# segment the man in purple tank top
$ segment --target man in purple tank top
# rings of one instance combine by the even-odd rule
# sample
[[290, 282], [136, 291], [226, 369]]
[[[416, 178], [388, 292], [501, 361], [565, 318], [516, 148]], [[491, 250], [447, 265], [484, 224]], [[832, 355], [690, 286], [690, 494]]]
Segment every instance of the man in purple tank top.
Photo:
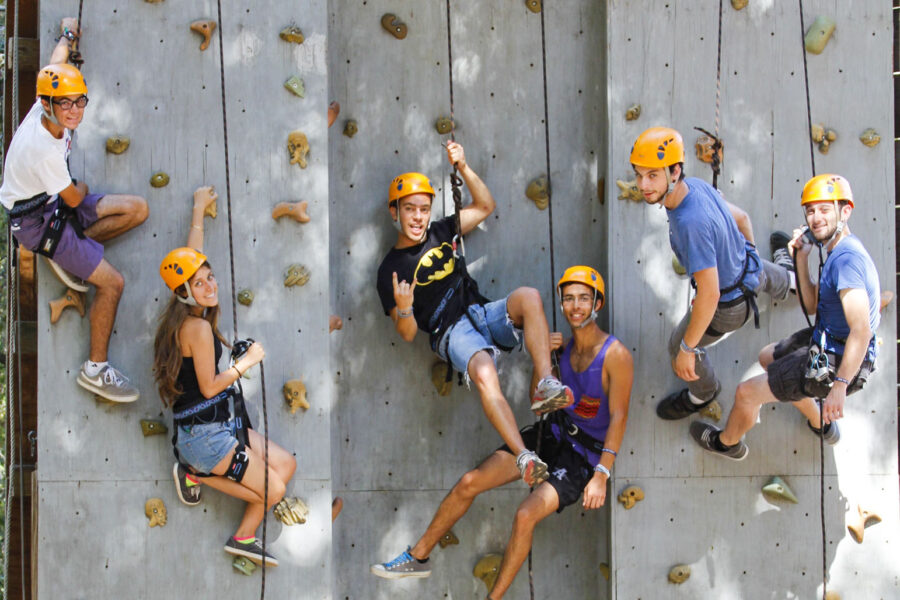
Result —
[[[584, 509], [595, 509], [604, 506], [610, 472], [624, 436], [633, 377], [633, 361], [630, 351], [612, 335], [601, 330], [594, 320], [605, 301], [605, 286], [600, 274], [591, 267], [575, 266], [566, 270], [558, 284], [561, 310], [572, 330], [572, 339], [564, 346], [562, 333], [551, 333], [551, 348], [565, 348], [560, 361], [559, 378], [574, 391], [575, 404], [552, 413], [541, 429], [538, 447], [538, 428], [529, 425], [520, 431], [527, 449], [536, 451], [549, 467], [550, 479], [535, 487], [516, 512], [511, 535], [496, 582], [487, 598], [499, 600], [509, 588], [529, 552], [535, 525], [554, 511], [559, 512], [580, 498]], [[463, 475], [441, 504], [423, 536], [393, 560], [371, 566], [371, 573], [383, 578], [428, 577], [431, 573], [429, 555], [437, 543], [467, 511], [477, 495], [520, 479], [514, 453], [503, 445], [477, 467]]]

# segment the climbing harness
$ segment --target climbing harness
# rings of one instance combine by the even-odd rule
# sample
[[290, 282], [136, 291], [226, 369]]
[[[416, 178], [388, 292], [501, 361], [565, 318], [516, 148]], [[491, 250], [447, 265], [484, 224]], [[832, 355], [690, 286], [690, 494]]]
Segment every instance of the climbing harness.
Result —
[[694, 129], [700, 131], [710, 137], [713, 141], [711, 148], [712, 152], [711, 165], [713, 173], [712, 186], [718, 190], [717, 182], [720, 171], [720, 153], [723, 147], [719, 134], [720, 120], [721, 76], [722, 36], [723, 4], [723, 0], [719, 0], [718, 15], [717, 67], [716, 82], [715, 125], [715, 132], [714, 134], [700, 127], [694, 127]]

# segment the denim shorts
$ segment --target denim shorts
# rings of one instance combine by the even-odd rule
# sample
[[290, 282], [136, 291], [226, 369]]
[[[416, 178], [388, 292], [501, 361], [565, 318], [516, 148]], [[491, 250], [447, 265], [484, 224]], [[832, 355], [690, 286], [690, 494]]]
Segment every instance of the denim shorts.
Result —
[[[79, 238], [70, 224], [63, 231], [53, 259], [63, 269], [84, 280], [88, 280], [103, 259], [104, 251], [103, 245], [89, 237]], [[38, 247], [44, 232], [45, 225], [57, 206], [61, 199], [46, 203], [41, 211], [25, 217], [10, 220], [10, 227], [15, 238], [25, 249], [32, 250]], [[105, 196], [101, 194], [88, 194], [75, 209], [74, 215], [83, 228], [87, 228], [98, 220], [96, 208], [98, 202]]]
[[468, 310], [469, 316], [463, 316], [449, 328], [437, 345], [437, 353], [439, 357], [450, 362], [455, 370], [468, 376], [467, 367], [472, 356], [482, 350], [487, 351], [495, 361], [500, 350], [498, 346], [513, 348], [520, 346], [522, 338], [522, 329], [516, 327], [506, 311], [507, 297], [484, 305], [471, 305]]
[[238, 442], [233, 429], [233, 421], [229, 421], [188, 426], [177, 426], [177, 441], [176, 446], [181, 462], [187, 463], [197, 471], [203, 473], [210, 473], [215, 466], [227, 456]]

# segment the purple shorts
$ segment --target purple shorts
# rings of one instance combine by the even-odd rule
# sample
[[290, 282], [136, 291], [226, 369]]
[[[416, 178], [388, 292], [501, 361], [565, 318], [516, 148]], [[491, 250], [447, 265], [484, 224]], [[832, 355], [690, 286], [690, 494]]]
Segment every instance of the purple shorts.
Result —
[[[52, 261], [70, 273], [84, 280], [88, 280], [103, 259], [104, 247], [98, 242], [88, 237], [84, 239], [79, 238], [71, 226], [66, 225]], [[9, 220], [13, 235], [22, 246], [30, 250], [37, 248], [43, 235], [44, 225], [61, 200], [58, 196], [57, 199], [44, 205], [42, 214], [36, 212], [28, 216]], [[96, 207], [103, 194], [88, 194], [75, 209], [75, 215], [82, 227], [86, 228], [98, 220]]]

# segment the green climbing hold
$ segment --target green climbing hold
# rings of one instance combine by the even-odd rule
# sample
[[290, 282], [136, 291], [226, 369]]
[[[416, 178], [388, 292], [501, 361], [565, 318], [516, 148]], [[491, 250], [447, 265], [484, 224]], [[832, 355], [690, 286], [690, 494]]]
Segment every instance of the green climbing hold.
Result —
[[249, 576], [256, 570], [256, 565], [246, 557], [242, 556], [236, 556], [232, 563], [233, 568], [240, 573]]
[[672, 267], [675, 273], [681, 276], [683, 276], [687, 274], [686, 268], [681, 264], [677, 257], [673, 255], [672, 258]]
[[159, 172], [150, 177], [150, 185], [155, 188], [160, 188], [165, 186], [169, 183], [170, 179], [168, 175], [164, 172]]
[[781, 500], [796, 504], [799, 503], [798, 499], [786, 483], [779, 476], [773, 476], [766, 485], [762, 488], [762, 492], [767, 499], [772, 500]]
[[284, 87], [289, 91], [301, 98], [305, 98], [305, 86], [303, 80], [298, 77], [294, 75], [284, 82]]
[[804, 40], [805, 49], [812, 54], [821, 54], [834, 31], [836, 27], [834, 20], [822, 15], [818, 15], [805, 35]]

